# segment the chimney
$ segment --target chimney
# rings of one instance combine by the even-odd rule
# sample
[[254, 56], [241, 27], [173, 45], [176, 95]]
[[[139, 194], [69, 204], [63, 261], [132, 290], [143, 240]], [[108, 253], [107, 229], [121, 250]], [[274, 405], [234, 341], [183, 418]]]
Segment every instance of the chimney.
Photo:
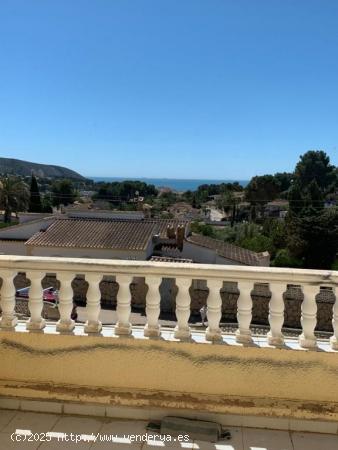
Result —
[[176, 243], [179, 250], [182, 251], [183, 249], [184, 240], [185, 234], [185, 227], [184, 225], [180, 225], [177, 227], [176, 234]]
[[167, 228], [167, 238], [170, 239], [175, 239], [176, 237], [175, 233], [175, 229], [173, 225], [168, 225]]

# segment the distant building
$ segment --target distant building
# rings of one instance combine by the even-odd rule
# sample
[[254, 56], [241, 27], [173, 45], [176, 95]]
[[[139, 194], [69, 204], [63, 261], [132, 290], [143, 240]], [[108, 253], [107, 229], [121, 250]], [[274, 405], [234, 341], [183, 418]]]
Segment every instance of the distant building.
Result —
[[192, 207], [189, 203], [183, 202], [178, 202], [168, 207], [168, 211], [174, 218], [188, 220], [190, 221], [204, 218], [204, 216], [199, 209], [195, 208]]
[[287, 200], [279, 199], [275, 200], [267, 203], [265, 207], [265, 215], [266, 217], [279, 218], [285, 218], [288, 209], [289, 203]]
[[236, 265], [259, 266], [269, 266], [270, 262], [270, 256], [268, 252], [257, 253], [229, 243], [219, 240], [197, 234], [193, 234], [187, 237], [182, 253], [182, 257], [191, 259], [197, 263]]
[[34, 220], [0, 230], [0, 252], [6, 254], [67, 257], [116, 259], [126, 259], [145, 260], [150, 258], [154, 252], [160, 253], [161, 247], [167, 245], [173, 248], [182, 248], [187, 223], [173, 220], [116, 219], [79, 217], [66, 217], [62, 215]]

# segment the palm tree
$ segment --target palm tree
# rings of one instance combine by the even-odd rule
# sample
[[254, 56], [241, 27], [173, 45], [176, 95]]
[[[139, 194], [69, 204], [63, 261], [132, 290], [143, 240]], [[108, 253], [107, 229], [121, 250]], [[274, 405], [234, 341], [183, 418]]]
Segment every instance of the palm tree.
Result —
[[21, 210], [26, 210], [28, 205], [29, 197], [29, 189], [28, 185], [19, 179], [13, 176], [6, 176], [0, 179], [0, 205], [4, 210], [4, 223], [11, 223], [11, 216], [12, 212], [16, 213]]

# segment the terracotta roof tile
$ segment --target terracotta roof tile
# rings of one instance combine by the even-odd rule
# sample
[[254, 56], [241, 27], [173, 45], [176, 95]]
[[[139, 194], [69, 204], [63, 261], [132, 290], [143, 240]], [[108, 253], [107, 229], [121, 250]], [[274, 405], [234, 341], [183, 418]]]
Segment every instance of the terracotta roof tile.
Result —
[[252, 266], [260, 265], [259, 262], [262, 258], [265, 258], [268, 254], [267, 252], [261, 253], [254, 252], [238, 246], [219, 240], [215, 239], [205, 236], [197, 234], [193, 234], [187, 238], [187, 241], [200, 246], [208, 248], [214, 250], [219, 255], [225, 258], [241, 264]]
[[57, 219], [44, 231], [39, 232], [33, 235], [26, 243], [26, 245], [49, 247], [92, 248], [111, 249], [145, 250], [150, 240], [155, 235], [160, 235], [161, 238], [165, 238], [168, 225], [172, 225], [176, 228], [181, 222], [173, 220], [128, 220], [70, 218], [66, 219]]

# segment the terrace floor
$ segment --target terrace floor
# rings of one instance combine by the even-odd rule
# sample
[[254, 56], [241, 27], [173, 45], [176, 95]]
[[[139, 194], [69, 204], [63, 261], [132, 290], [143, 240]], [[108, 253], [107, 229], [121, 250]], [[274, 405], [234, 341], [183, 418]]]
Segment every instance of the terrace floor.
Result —
[[[2, 409], [0, 413], [0, 450], [16, 449], [20, 450], [33, 449], [81, 449], [102, 450], [109, 449], [132, 450], [182, 449], [219, 450], [338, 450], [338, 435], [280, 431], [240, 427], [228, 427], [232, 437], [228, 440], [220, 441], [215, 444], [199, 441], [189, 441], [186, 437], [184, 442], [179, 442], [177, 438], [172, 438], [171, 442], [164, 442], [163, 438], [146, 429], [148, 422], [144, 421], [122, 420], [97, 417], [90, 417], [8, 410]], [[79, 439], [78, 443], [70, 441], [71, 433]], [[13, 432], [15, 438], [20, 438], [21, 442], [14, 442], [11, 438]], [[110, 436], [110, 442], [101, 442], [106, 436]], [[131, 441], [138, 439], [138, 443]], [[45, 435], [50, 432], [50, 437]], [[49, 443], [45, 441], [51, 439]]]

